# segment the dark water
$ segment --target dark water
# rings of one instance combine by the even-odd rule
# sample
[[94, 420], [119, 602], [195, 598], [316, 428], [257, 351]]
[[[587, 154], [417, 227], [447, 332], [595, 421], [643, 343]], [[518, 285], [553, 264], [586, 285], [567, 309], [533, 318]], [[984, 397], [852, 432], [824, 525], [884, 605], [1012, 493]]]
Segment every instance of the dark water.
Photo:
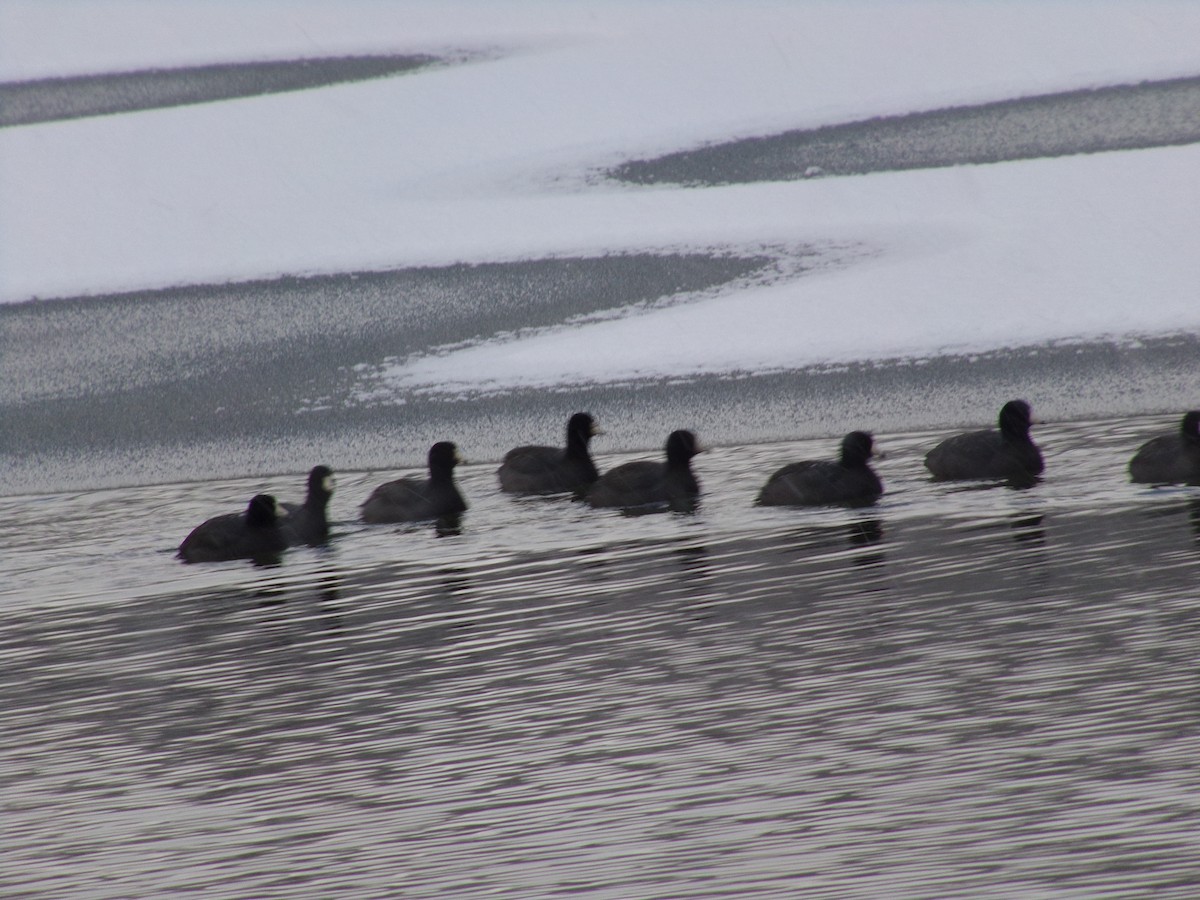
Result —
[[[379, 367], [414, 354], [524, 329], [545, 327], [626, 306], [687, 299], [784, 276], [780, 269], [800, 267], [813, 253], [797, 247], [786, 259], [761, 254], [647, 253], [419, 268], [178, 288], [0, 306], [0, 452], [0, 465], [9, 476], [0, 493], [267, 473], [307, 467], [319, 456], [339, 467], [370, 467], [422, 460], [431, 443], [451, 435], [479, 459], [497, 455], [558, 417], [562, 405], [588, 398], [564, 394], [553, 407], [539, 390], [534, 399], [541, 421], [506, 414], [493, 403], [460, 405], [455, 398], [373, 397]], [[627, 437], [635, 447], [649, 443], [636, 431]], [[610, 400], [601, 413], [621, 414]]]
[[[4, 783], [0, 893], [54, 896], [407, 896], [771, 897], [1194, 896], [1200, 881], [1200, 605], [1200, 494], [1194, 489], [1145, 489], [1128, 484], [1122, 466], [1141, 439], [1173, 422], [1158, 417], [1042, 426], [1049, 477], [1032, 490], [962, 490], [925, 481], [919, 461], [935, 432], [880, 434], [887, 496], [873, 510], [758, 510], [750, 502], [766, 474], [784, 461], [831, 452], [831, 439], [716, 448], [697, 459], [706, 494], [699, 514], [626, 517], [551, 499], [515, 500], [494, 490], [494, 464], [467, 465], [460, 482], [472, 505], [459, 536], [439, 537], [427, 526], [366, 528], [352, 522], [356, 505], [388, 472], [342, 472], [332, 511], [341, 522], [329, 549], [293, 551], [279, 568], [179, 565], [169, 552], [193, 523], [262, 489], [297, 497], [299, 475], [0, 498], [0, 542], [5, 547], [0, 626], [0, 775]], [[601, 455], [602, 469], [627, 457]]]
[[531, 440], [557, 440], [571, 412], [590, 409], [609, 431], [603, 446], [616, 451], [660, 445], [666, 422], [696, 428], [714, 443], [760, 442], [828, 434], [845, 426], [893, 431], [978, 422], [1014, 395], [1029, 398], [1041, 418], [1064, 420], [1183, 410], [1200, 397], [1200, 339], [1189, 334], [1084, 343], [1041, 344], [986, 353], [757, 372], [512, 391], [499, 396], [401, 392], [380, 384], [378, 372], [406, 356], [652, 304], [671, 304], [806, 276], [812, 270], [846, 263], [848, 248], [800, 246], [749, 253], [647, 253], [409, 269], [178, 288], [0, 306], [0, 495], [304, 471], [318, 462], [354, 469], [419, 464], [434, 441], [453, 438], [473, 459], [498, 459], [506, 449]]
[[53, 78], [0, 83], [0, 127], [32, 124], [247, 97], [312, 88], [406, 73], [454, 61], [425, 55], [345, 56], [341, 57], [234, 63]]
[[1025, 97], [984, 104], [923, 111], [725, 142], [626, 163], [609, 172], [612, 177], [640, 184], [671, 183], [710, 185], [794, 179], [814, 175], [854, 175], [874, 172], [987, 163], [1194, 143], [1200, 140], [1200, 78], [1193, 77]]

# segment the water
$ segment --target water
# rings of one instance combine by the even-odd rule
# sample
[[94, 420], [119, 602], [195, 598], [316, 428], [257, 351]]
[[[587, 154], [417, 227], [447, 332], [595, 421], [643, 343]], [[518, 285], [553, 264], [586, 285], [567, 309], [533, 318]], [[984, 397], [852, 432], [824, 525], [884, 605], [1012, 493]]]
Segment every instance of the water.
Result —
[[707, 185], [782, 180], [819, 175], [842, 175], [1006, 161], [1195, 143], [1200, 137], [1196, 114], [1200, 109], [1200, 78], [1184, 78], [1033, 96], [977, 105], [918, 112], [726, 142], [646, 160], [631, 161], [613, 169], [612, 176], [636, 183], [681, 183]]
[[[759, 510], [752, 496], [775, 465], [833, 451], [830, 439], [713, 448], [696, 460], [706, 493], [699, 514], [628, 517], [555, 499], [514, 499], [494, 489], [494, 462], [464, 466], [459, 482], [472, 505], [459, 536], [439, 537], [430, 526], [357, 526], [352, 516], [369, 488], [395, 472], [339, 472], [336, 537], [328, 549], [291, 551], [280, 568], [179, 565], [170, 553], [192, 524], [264, 488], [297, 499], [301, 475], [0, 498], [6, 576], [2, 587], [0, 772], [4, 781], [3, 892], [118, 897], [202, 892], [206, 896], [924, 896], [1192, 896], [1200, 879], [1200, 757], [1195, 660], [1200, 649], [1200, 493], [1190, 488], [1148, 489], [1128, 484], [1123, 467], [1137, 443], [1172, 420], [1150, 417], [1041, 426], [1049, 477], [1031, 490], [969, 490], [927, 482], [919, 459], [936, 432], [878, 434], [887, 495], [875, 509]], [[601, 469], [630, 457], [598, 453]]]
[[41, 79], [19, 82], [0, 82], [0, 127], [16, 126], [154, 109], [297, 90], [408, 73], [437, 64], [448, 64], [464, 61], [420, 55], [360, 56], [222, 64]]
[[417, 268], [198, 286], [0, 306], [0, 467], [7, 475], [0, 494], [256, 474], [310, 468], [317, 457], [347, 469], [423, 461], [431, 443], [451, 435], [468, 453], [487, 459], [549, 427], [559, 435], [575, 401], [600, 400], [597, 415], [621, 416], [624, 436], [642, 420], [619, 412], [624, 399], [567, 395], [549, 404], [544, 390], [527, 392], [524, 412], [516, 401], [459, 403], [455, 397], [426, 398], [406, 392], [380, 392], [376, 371], [399, 358], [510, 331], [538, 328], [664, 299], [674, 303], [776, 277], [783, 263], [767, 255], [722, 255], [708, 251], [672, 254], [648, 253]]

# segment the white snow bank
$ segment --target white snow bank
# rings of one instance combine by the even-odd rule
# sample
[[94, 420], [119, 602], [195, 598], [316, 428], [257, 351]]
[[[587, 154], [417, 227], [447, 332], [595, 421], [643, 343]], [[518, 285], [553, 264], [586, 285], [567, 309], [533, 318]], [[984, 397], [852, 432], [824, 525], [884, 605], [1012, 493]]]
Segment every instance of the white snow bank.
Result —
[[4, 2], [0, 0], [0, 78], [15, 79], [223, 61], [382, 53], [498, 50], [488, 61], [356, 84], [172, 109], [0, 130], [0, 302], [279, 275], [669, 247], [848, 242], [877, 248], [883, 255], [858, 267], [678, 308], [419, 362], [396, 373], [397, 384], [441, 382], [449, 372], [476, 382], [745, 368], [1094, 334], [1195, 328], [1196, 156], [1192, 148], [819, 181], [699, 190], [590, 188], [581, 174], [598, 165], [750, 134], [1059, 90], [1199, 73], [1200, 5], [1171, 2], [685, 2], [280, 2]]
[[748, 229], [752, 219], [767, 232], [786, 229], [793, 239], [855, 238], [880, 251], [849, 267], [815, 271], [794, 280], [576, 328], [553, 329], [518, 341], [495, 341], [444, 355], [420, 358], [382, 373], [392, 389], [494, 389], [707, 372], [760, 371], [823, 363], [970, 351], [1076, 338], [1200, 330], [1200, 255], [1194, 252], [1200, 188], [1200, 146], [996, 165], [697, 191], [692, 208], [678, 210], [680, 228], [740, 210], [730, 230]]

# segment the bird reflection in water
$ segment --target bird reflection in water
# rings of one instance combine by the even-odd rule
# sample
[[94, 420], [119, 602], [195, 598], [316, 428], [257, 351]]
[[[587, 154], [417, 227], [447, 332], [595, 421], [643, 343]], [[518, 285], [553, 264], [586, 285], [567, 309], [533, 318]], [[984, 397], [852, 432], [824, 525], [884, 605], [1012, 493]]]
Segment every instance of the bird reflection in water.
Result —
[[853, 561], [855, 565], [865, 567], [881, 567], [886, 560], [886, 555], [881, 547], [884, 535], [881, 519], [873, 518], [850, 522], [847, 528], [847, 537], [849, 545], [853, 548], [876, 548], [871, 552], [866, 552], [855, 554]]
[[461, 595], [470, 591], [474, 583], [467, 570], [459, 567], [446, 567], [437, 570], [439, 593], [451, 599], [461, 599]]
[[682, 548], [678, 548], [673, 551], [685, 574], [694, 577], [710, 577], [711, 573], [707, 561], [709, 551], [704, 545], [691, 545]]
[[1044, 515], [1038, 514], [1015, 514], [1010, 523], [1013, 540], [1019, 544], [1045, 546], [1045, 530], [1043, 526]]
[[717, 579], [709, 558], [709, 549], [703, 545], [690, 545], [673, 549], [672, 554], [681, 568], [680, 583], [686, 593], [691, 605], [692, 618], [696, 620], [706, 620], [713, 617], [712, 608], [716, 593]]
[[434, 530], [435, 536], [439, 538], [459, 536], [462, 534], [462, 514], [457, 512], [438, 517], [434, 523]]

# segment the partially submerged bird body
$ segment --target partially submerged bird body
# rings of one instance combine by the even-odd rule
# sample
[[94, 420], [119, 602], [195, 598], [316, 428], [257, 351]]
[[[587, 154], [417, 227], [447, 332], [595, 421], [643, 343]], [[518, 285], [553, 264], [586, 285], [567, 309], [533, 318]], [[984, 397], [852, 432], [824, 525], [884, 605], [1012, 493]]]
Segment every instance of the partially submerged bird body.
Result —
[[277, 562], [280, 555], [287, 547], [287, 541], [279, 526], [279, 511], [275, 500], [271, 495], [260, 494], [252, 498], [244, 512], [220, 515], [207, 520], [191, 531], [178, 548], [177, 557], [188, 563], [226, 561], [240, 559], [250, 559], [263, 564]]
[[327, 506], [335, 487], [334, 473], [326, 466], [320, 465], [313, 468], [308, 475], [306, 499], [301, 504], [285, 502], [278, 504], [288, 513], [281, 525], [281, 529], [290, 547], [300, 544], [315, 545], [323, 544], [328, 540], [329, 530], [327, 515]]
[[999, 430], [989, 429], [959, 434], [944, 440], [925, 456], [925, 465], [936, 480], [954, 480], [985, 479], [1027, 482], [1035, 481], [1045, 468], [1042, 454], [1028, 434], [1032, 421], [1030, 406], [1023, 401], [1010, 401], [1000, 410]]
[[808, 460], [787, 465], [775, 472], [760, 491], [757, 501], [760, 505], [775, 506], [868, 505], [874, 503], [883, 493], [882, 483], [868, 462], [873, 454], [873, 438], [865, 432], [851, 432], [842, 441], [840, 458], [836, 460]]
[[426, 479], [411, 477], [396, 480], [377, 486], [361, 507], [362, 520], [368, 523], [388, 523], [430, 520], [459, 514], [468, 508], [453, 479], [453, 470], [459, 460], [457, 449], [452, 442], [439, 442], [432, 447], [428, 457], [430, 477]]
[[591, 437], [600, 433], [592, 417], [585, 413], [576, 413], [568, 422], [565, 448], [536, 445], [516, 447], [506, 454], [497, 473], [502, 491], [514, 493], [547, 494], [584, 491], [599, 478], [598, 472], [588, 450]]
[[1160, 435], [1143, 444], [1129, 463], [1130, 479], [1136, 483], [1159, 484], [1177, 483], [1190, 484], [1200, 484], [1200, 411], [1189, 411], [1183, 418], [1180, 428], [1172, 433]]
[[694, 509], [700, 492], [699, 483], [691, 469], [690, 461], [700, 450], [693, 434], [687, 431], [675, 431], [666, 440], [666, 462], [643, 460], [626, 463], [609, 470], [594, 483], [585, 498], [591, 506], [601, 508], [629, 508], [663, 506], [675, 511], [690, 511]]

